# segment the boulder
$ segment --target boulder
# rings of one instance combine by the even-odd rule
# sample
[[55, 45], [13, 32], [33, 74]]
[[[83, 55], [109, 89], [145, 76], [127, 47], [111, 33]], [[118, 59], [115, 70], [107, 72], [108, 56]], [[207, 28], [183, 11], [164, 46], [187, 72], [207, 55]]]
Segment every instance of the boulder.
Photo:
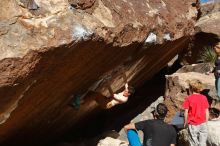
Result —
[[118, 139], [115, 139], [110, 137], [106, 137], [105, 139], [98, 141], [100, 142], [96, 145], [99, 146], [128, 146], [130, 145], [126, 142], [122, 141]]
[[202, 5], [200, 11], [201, 9], [201, 17], [198, 22], [197, 22], [195, 26], [199, 28], [202, 32], [215, 34], [219, 36], [220, 36], [220, 28], [218, 26], [220, 22], [220, 1], [218, 0], [219, 1], [214, 1], [210, 3], [207, 3]]
[[201, 54], [204, 50], [205, 49], [212, 49], [212, 48], [216, 43], [220, 41], [220, 28], [218, 27], [220, 22], [220, 2], [219, 0], [215, 0], [207, 3], [202, 4], [199, 8], [198, 20], [195, 25], [195, 35], [192, 37], [191, 42], [188, 48], [181, 53], [181, 59], [183, 64], [190, 64], [197, 63], [201, 61]]
[[208, 131], [209, 133], [208, 138], [208, 142], [207, 142], [209, 146], [219, 146], [220, 144], [220, 129], [219, 131], [220, 127], [220, 120], [211, 120], [213, 121], [209, 121], [208, 124]]
[[[191, 5], [198, 0], [153, 1], [143, 0], [137, 2], [136, 0], [123, 1], [111, 0], [82, 0], [78, 1], [70, 0], [1, 0], [0, 29], [0, 121], [0, 145], [42, 145], [57, 139], [71, 129], [74, 131], [76, 123], [85, 123], [84, 119], [95, 113], [99, 110], [99, 106], [94, 99], [96, 96], [111, 97], [111, 91], [116, 92], [121, 90], [127, 80], [131, 86], [138, 87], [162, 68], [175, 56], [184, 48], [186, 48], [189, 41], [189, 35], [193, 34], [195, 20], [197, 13], [197, 9]], [[68, 105], [75, 105], [73, 108]]]

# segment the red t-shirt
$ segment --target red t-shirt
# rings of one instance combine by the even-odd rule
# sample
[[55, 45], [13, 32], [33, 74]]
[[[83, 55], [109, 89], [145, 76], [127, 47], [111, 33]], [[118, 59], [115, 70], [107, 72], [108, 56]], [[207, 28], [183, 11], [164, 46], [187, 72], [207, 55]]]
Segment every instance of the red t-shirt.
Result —
[[201, 94], [193, 94], [187, 97], [186, 98], [183, 104], [184, 109], [188, 109], [188, 124], [194, 125], [198, 125], [202, 123], [206, 122], [206, 109], [210, 107], [209, 106], [206, 96], [205, 96]]

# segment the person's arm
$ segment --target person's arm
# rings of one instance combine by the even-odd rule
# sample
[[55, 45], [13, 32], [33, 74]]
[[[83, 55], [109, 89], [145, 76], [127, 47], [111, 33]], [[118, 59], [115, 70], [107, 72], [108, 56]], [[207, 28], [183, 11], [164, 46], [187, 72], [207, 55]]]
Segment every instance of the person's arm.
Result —
[[209, 118], [209, 109], [207, 107], [206, 112], [206, 122], [208, 122]]
[[126, 83], [125, 86], [125, 91], [128, 91], [128, 83]]
[[123, 92], [125, 91], [121, 92], [116, 94], [114, 94], [113, 98], [119, 101], [121, 101], [121, 100], [123, 97]]
[[127, 102], [129, 94], [127, 91], [124, 91], [117, 94], [114, 94], [113, 98], [118, 101], [118, 102], [123, 103]]
[[185, 109], [184, 116], [184, 127], [185, 129], [187, 124], [188, 118], [188, 109]]
[[183, 108], [185, 109], [184, 116], [184, 127], [185, 129], [187, 124], [188, 118], [188, 114], [190, 102], [189, 101], [189, 97], [186, 97], [186, 98], [183, 104]]
[[132, 129], [136, 129], [135, 126], [135, 124], [134, 123], [130, 123], [124, 126], [125, 133], [126, 132], [128, 131], [126, 130]]

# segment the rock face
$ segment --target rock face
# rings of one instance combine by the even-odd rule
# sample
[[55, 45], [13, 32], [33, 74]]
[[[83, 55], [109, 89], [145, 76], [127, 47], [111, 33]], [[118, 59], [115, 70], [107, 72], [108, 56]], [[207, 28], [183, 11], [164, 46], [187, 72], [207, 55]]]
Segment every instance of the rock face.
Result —
[[128, 146], [130, 145], [126, 142], [121, 141], [117, 139], [114, 139], [110, 137], [108, 137], [106, 138], [102, 140], [101, 139], [97, 146]]
[[[130, 84], [137, 87], [167, 64], [176, 54], [186, 47], [189, 40], [187, 36], [192, 32], [197, 12], [196, 8], [191, 6], [197, 0], [178, 0], [172, 1], [168, 0], [158, 1], [141, 0], [141, 1], [132, 0], [128, 1], [90, 0], [71, 1], [63, 0], [1, 0], [0, 27], [0, 129], [0, 145], [31, 145], [48, 142], [59, 137], [79, 122], [96, 110], [98, 106], [94, 99], [94, 95], [98, 95], [110, 97], [110, 89], [114, 92], [119, 90], [124, 84], [126, 79]], [[82, 102], [78, 110], [68, 106], [77, 95]], [[154, 45], [144, 44], [145, 40], [150, 43], [153, 40]]]
[[[185, 99], [183, 98], [184, 97], [191, 93], [189, 93], [189, 87], [187, 82], [188, 80], [197, 79], [201, 81], [204, 85], [205, 90], [209, 90], [207, 91], [212, 98], [217, 98], [215, 87], [214, 82], [215, 84], [215, 78], [213, 73], [207, 75], [206, 72], [210, 71], [212, 68], [212, 64], [200, 63], [202, 64], [196, 64], [184, 66], [175, 73], [171, 75], [168, 75], [166, 76], [167, 82], [166, 96], [170, 96], [176, 98], [174, 97]], [[183, 95], [183, 96], [179, 96], [179, 95]]]
[[216, 43], [220, 41], [220, 30], [219, 26], [220, 22], [220, 2], [219, 0], [215, 0], [201, 5], [200, 8], [199, 18], [195, 25], [195, 29], [197, 33], [194, 36], [187, 50], [183, 51], [184, 52], [182, 56], [183, 63], [186, 64], [198, 63], [200, 59], [201, 53], [208, 47], [213, 47]]
[[196, 26], [200, 28], [202, 32], [211, 33], [215, 34], [219, 36], [220, 36], [220, 28], [218, 27], [220, 23], [220, 1], [215, 1], [215, 3], [208, 3], [201, 6], [201, 10], [202, 16], [196, 24]]
[[220, 120], [211, 120], [213, 121], [209, 121], [208, 124], [208, 134], [209, 132], [208, 139], [208, 145], [213, 146], [219, 146], [220, 144], [220, 130], [219, 132], [220, 126]]

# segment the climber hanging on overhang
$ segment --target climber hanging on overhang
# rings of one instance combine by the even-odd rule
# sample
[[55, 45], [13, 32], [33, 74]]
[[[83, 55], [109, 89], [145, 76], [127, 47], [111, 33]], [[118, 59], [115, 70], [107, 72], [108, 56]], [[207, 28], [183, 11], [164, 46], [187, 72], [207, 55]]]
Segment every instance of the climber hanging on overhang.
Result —
[[106, 107], [107, 109], [111, 108], [116, 105], [125, 103], [127, 102], [130, 95], [134, 93], [134, 88], [130, 86], [128, 86], [128, 80], [125, 72], [125, 68], [122, 68], [121, 74], [125, 84], [125, 86], [124, 84], [125, 88], [122, 92], [116, 93], [113, 92], [111, 88], [110, 83], [108, 88], [111, 95], [112, 95], [112, 99], [107, 103]]
[[135, 89], [134, 91], [134, 88], [128, 85], [128, 80], [125, 72], [125, 68], [120, 69], [122, 70], [121, 75], [124, 81], [125, 85], [124, 84], [125, 89], [122, 92], [118, 93], [114, 93], [112, 90], [110, 83], [107, 85], [109, 85], [108, 87], [109, 91], [112, 96], [110, 101], [107, 103], [106, 108], [108, 109], [114, 107], [115, 105], [122, 104], [127, 102], [130, 95], [134, 93]]
[[125, 72], [125, 68], [122, 68], [119, 73], [121, 73], [118, 76], [118, 82], [116, 83], [121, 83], [121, 79], [123, 79], [124, 85], [124, 90], [122, 92], [116, 93], [114, 92], [112, 88], [113, 84], [113, 79], [111, 75], [112, 74], [105, 75], [105, 77], [103, 77], [104, 83], [105, 81], [105, 86], [108, 90], [110, 94], [110, 95], [106, 96], [102, 94], [93, 92], [93, 97], [95, 97], [95, 100], [100, 107], [104, 109], [109, 109], [119, 104], [122, 104], [127, 102], [130, 95], [134, 93], [134, 91], [135, 91], [133, 87], [129, 86], [127, 76]]
[[125, 103], [127, 102], [130, 95], [134, 93], [134, 89], [133, 87], [129, 87], [127, 82], [125, 85], [125, 87], [124, 91], [121, 91], [123, 92], [113, 94], [112, 101], [111, 99], [109, 103], [108, 101], [106, 108], [108, 109], [116, 105]]

